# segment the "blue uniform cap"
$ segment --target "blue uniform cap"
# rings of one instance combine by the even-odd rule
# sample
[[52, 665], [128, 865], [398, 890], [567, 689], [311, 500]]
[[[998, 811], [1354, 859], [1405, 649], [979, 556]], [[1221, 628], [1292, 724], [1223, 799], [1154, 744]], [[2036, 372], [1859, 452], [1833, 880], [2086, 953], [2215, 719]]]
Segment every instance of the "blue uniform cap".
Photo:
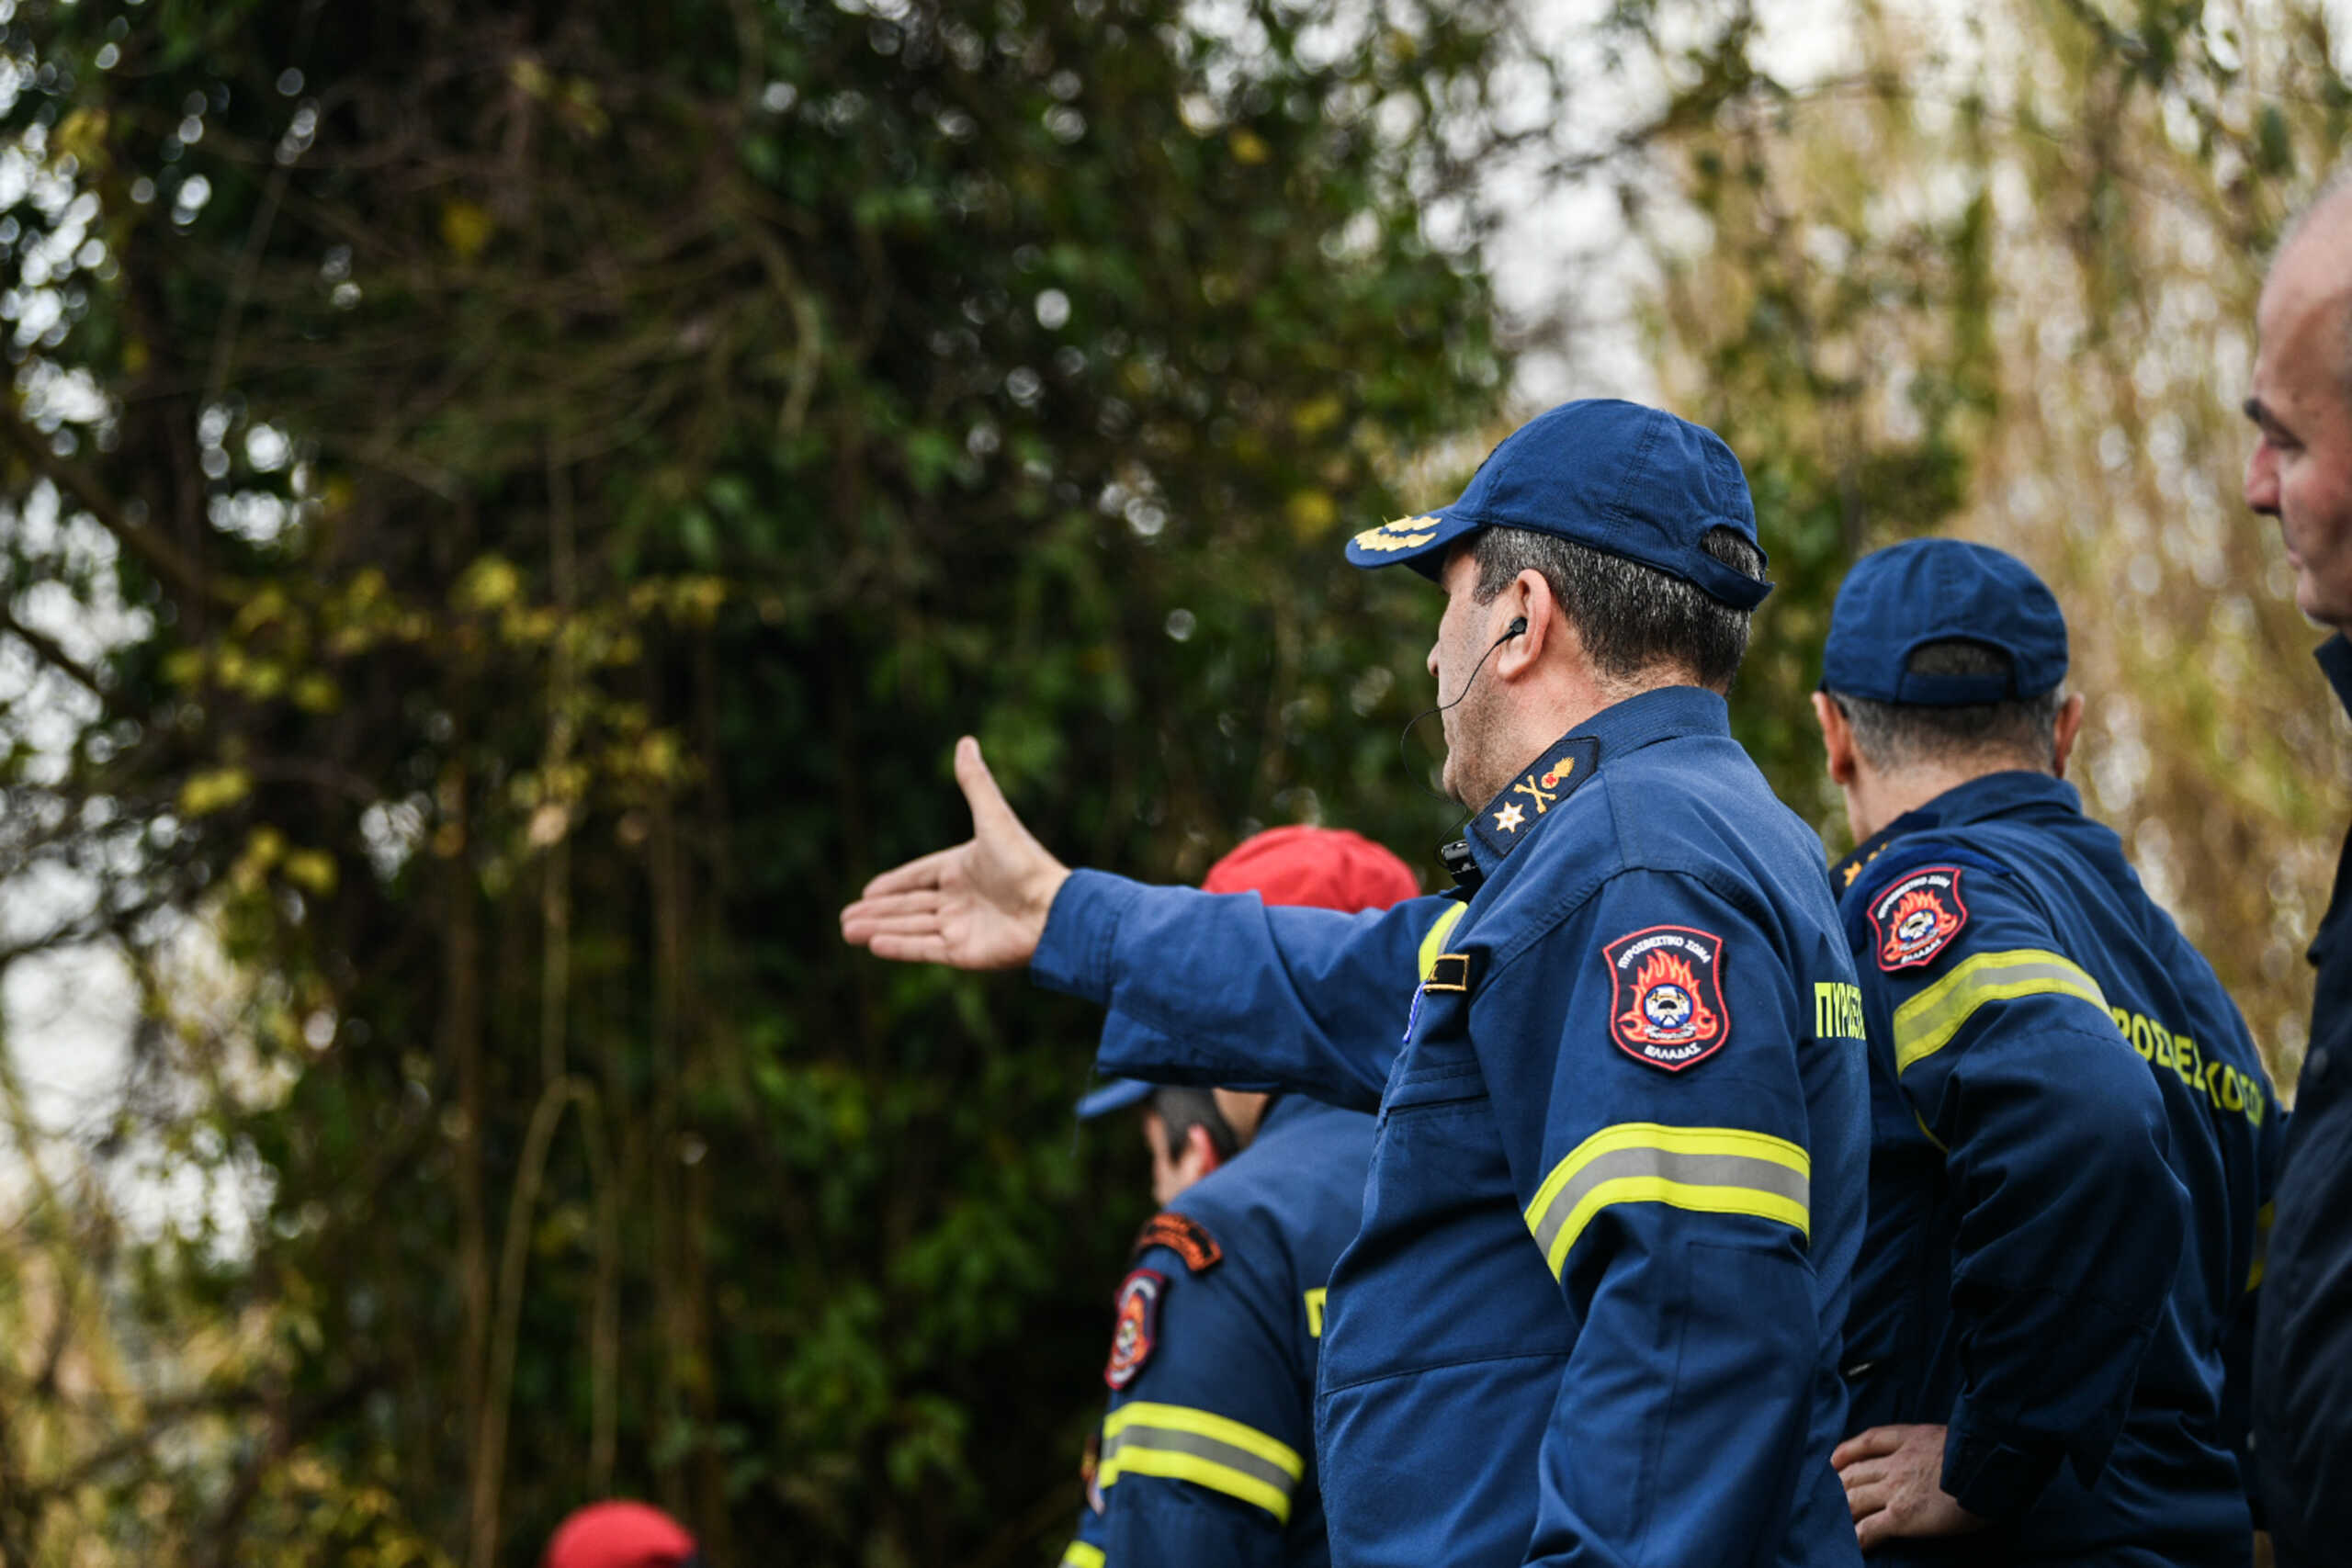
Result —
[[[1825, 650], [1822, 688], [1836, 694], [1890, 704], [1931, 706], [1971, 705], [2036, 696], [2059, 685], [2069, 665], [2064, 618], [2053, 595], [2032, 570], [2014, 556], [1985, 546], [1950, 539], [1912, 540], [1872, 553], [1853, 566], [1837, 595]], [[1970, 640], [2007, 654], [2013, 663], [2008, 674], [1925, 674], [1905, 669], [1910, 654], [1923, 644], [1948, 639]]]
[[1114, 1077], [1089, 1092], [1076, 1103], [1076, 1116], [1081, 1122], [1093, 1120], [1136, 1104], [1152, 1093], [1154, 1086], [1140, 1080]]
[[1756, 545], [1756, 517], [1744, 473], [1732, 450], [1714, 433], [1658, 410], [1611, 399], [1565, 403], [1528, 422], [1494, 448], [1458, 500], [1442, 511], [1392, 522], [1356, 535], [1346, 548], [1351, 563], [1367, 569], [1402, 563], [1435, 581], [1453, 543], [1484, 527], [1503, 526], [1556, 535], [1599, 550], [1649, 566], [1692, 583], [1717, 600], [1744, 610], [1759, 604], [1770, 588], [1706, 554], [1700, 542], [1711, 528], [1724, 525]]

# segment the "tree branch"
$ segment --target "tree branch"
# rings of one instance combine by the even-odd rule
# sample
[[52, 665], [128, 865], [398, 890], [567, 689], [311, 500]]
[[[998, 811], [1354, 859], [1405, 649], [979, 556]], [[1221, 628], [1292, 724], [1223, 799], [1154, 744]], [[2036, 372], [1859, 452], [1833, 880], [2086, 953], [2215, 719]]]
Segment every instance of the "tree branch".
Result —
[[185, 555], [160, 532], [129, 517], [106, 489], [84, 468], [58, 456], [47, 436], [28, 422], [16, 407], [0, 405], [0, 432], [40, 476], [46, 478], [85, 511], [177, 593], [193, 600], [227, 599]]
[[5, 594], [0, 594], [0, 629], [24, 642], [40, 662], [72, 680], [98, 699], [103, 707], [110, 710], [113, 705], [107, 691], [101, 685], [95, 672], [77, 661], [51, 637], [24, 624], [15, 614]]

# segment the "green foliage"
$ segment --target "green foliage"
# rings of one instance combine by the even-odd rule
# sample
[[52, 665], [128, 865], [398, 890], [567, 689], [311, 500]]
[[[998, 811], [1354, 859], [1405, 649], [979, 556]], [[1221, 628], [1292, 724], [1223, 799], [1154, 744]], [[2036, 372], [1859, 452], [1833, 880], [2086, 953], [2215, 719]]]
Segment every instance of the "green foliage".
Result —
[[[870, 871], [964, 832], [944, 773], [955, 733], [975, 728], [1039, 830], [1075, 855], [1185, 877], [1250, 827], [1340, 802], [1351, 824], [1413, 846], [1446, 823], [1399, 788], [1386, 739], [1415, 696], [1430, 602], [1334, 567], [1345, 534], [1402, 509], [1382, 478], [1397, 456], [1486, 415], [1503, 376], [1470, 221], [1434, 243], [1416, 193], [1458, 187], [1493, 127], [1481, 104], [1502, 43], [1492, 6], [1370, 8], [1350, 24], [1269, 3], [1208, 19], [1170, 0], [469, 8], [152, 2], [23, 8], [6, 40], [27, 74], [6, 117], [34, 179], [6, 218], [11, 298], [62, 305], [54, 331], [19, 307], [10, 491], [21, 516], [63, 514], [70, 550], [12, 531], [16, 581], [62, 577], [77, 550], [141, 612], [88, 658], [90, 716], [60, 778], [25, 754], [8, 777], [18, 805], [60, 807], [19, 863], [124, 839], [108, 899], [198, 916], [240, 976], [222, 1005], [144, 1037], [158, 1076], [223, 1063], [196, 1120], [217, 1159], [267, 1173], [267, 1213], [250, 1247], [148, 1249], [160, 1320], [262, 1325], [253, 1341], [190, 1359], [183, 1404], [129, 1376], [61, 1465], [106, 1450], [92, 1501], [29, 1509], [26, 1540], [103, 1538], [154, 1560], [523, 1561], [562, 1511], [614, 1489], [653, 1496], [693, 1520], [718, 1561], [888, 1563], [1040, 1561], [1071, 1520], [1106, 1291], [1144, 1194], [1124, 1138], [1071, 1139], [1092, 1020], [1008, 983], [886, 972], [845, 957], [832, 914]], [[164, 970], [162, 928], [106, 921], [145, 974]]]

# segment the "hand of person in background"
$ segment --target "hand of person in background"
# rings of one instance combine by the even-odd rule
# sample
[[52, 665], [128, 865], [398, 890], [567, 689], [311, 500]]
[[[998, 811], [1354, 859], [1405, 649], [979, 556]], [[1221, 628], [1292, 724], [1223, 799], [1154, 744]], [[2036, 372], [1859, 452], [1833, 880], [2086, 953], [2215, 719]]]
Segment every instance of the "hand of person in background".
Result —
[[981, 756], [978, 740], [965, 736], [956, 745], [955, 771], [974, 818], [973, 839], [908, 863], [874, 878], [841, 915], [843, 939], [885, 959], [944, 964], [972, 970], [1015, 967], [1028, 964], [1042, 937], [1053, 901], [1070, 871], [1046, 850], [1012, 812]]
[[1831, 1457], [1844, 1485], [1860, 1548], [1866, 1552], [1891, 1539], [1962, 1535], [1984, 1529], [1989, 1522], [1968, 1512], [1940, 1486], [1946, 1447], [1946, 1427], [1939, 1425], [1899, 1425], [1872, 1427], [1841, 1443]]

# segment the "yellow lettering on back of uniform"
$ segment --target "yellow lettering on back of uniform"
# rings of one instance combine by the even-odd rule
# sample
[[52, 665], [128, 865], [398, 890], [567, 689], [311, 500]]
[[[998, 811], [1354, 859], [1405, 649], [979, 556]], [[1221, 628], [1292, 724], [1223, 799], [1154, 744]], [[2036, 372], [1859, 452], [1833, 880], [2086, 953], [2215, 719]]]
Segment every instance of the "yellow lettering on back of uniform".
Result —
[[2201, 1095], [2213, 1109], [2244, 1115], [2252, 1125], [2262, 1124], [2267, 1099], [2261, 1085], [2229, 1064], [2206, 1057], [2195, 1039], [2122, 1006], [2109, 1010], [2120, 1034], [2151, 1066], [2170, 1072], [2193, 1094]]
[[1320, 1287], [1306, 1291], [1304, 1298], [1310, 1337], [1318, 1339], [1322, 1337], [1328, 1287]]

